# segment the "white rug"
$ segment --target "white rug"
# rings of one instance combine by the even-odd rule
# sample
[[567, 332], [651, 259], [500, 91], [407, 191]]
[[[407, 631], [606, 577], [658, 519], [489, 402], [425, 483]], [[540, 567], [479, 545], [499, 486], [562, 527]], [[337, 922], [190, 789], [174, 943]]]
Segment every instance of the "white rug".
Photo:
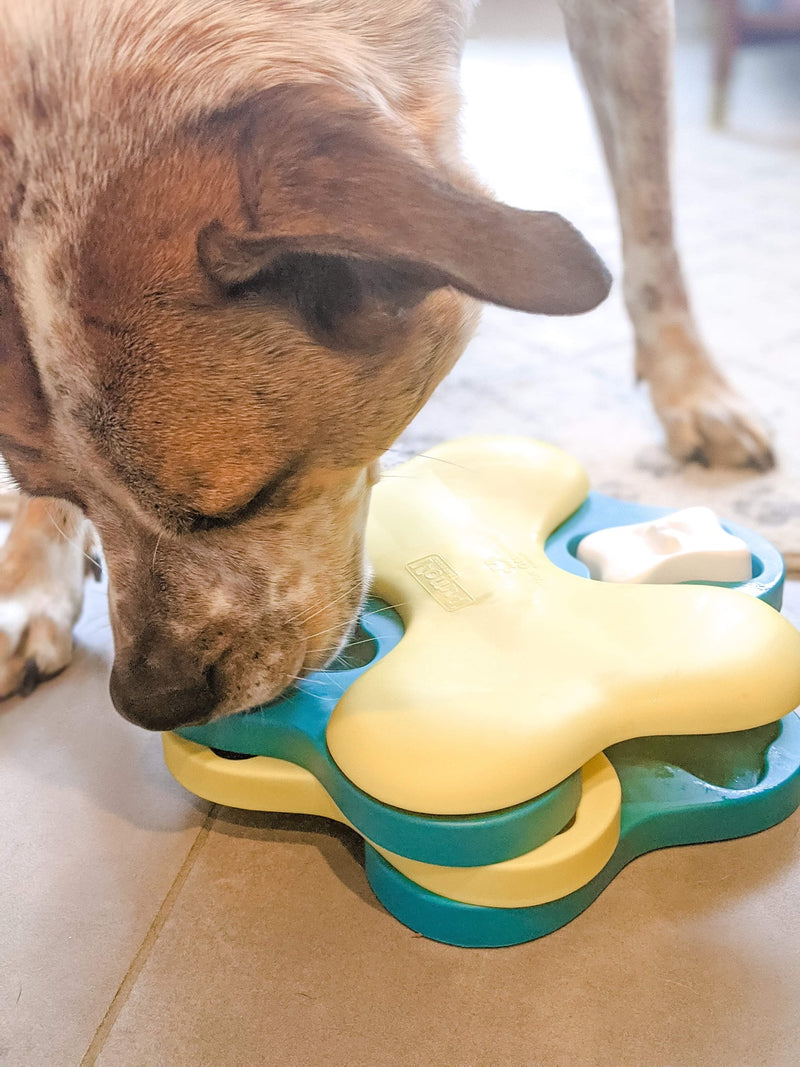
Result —
[[[800, 157], [797, 141], [782, 144], [778, 136], [762, 137], [710, 133], [704, 122], [707, 93], [707, 59], [703, 48], [685, 45], [678, 55], [678, 140], [676, 162], [678, 220], [685, 263], [702, 330], [716, 356], [738, 388], [751, 397], [773, 431], [779, 466], [769, 474], [712, 471], [673, 463], [662, 446], [662, 435], [644, 391], [633, 384], [631, 333], [617, 290], [600, 309], [577, 319], [550, 319], [487, 308], [480, 331], [453, 373], [401, 439], [392, 461], [449, 437], [478, 433], [522, 433], [552, 442], [575, 455], [588, 470], [594, 488], [626, 499], [678, 507], [699, 502], [766, 535], [785, 555], [791, 571], [800, 570]], [[466, 147], [478, 170], [503, 199], [522, 207], [560, 210], [582, 229], [618, 274], [619, 260], [615, 213], [585, 106], [564, 46], [558, 42], [520, 45], [474, 42], [468, 51], [464, 71], [468, 105], [465, 126]], [[757, 102], [769, 116], [769, 93]]]

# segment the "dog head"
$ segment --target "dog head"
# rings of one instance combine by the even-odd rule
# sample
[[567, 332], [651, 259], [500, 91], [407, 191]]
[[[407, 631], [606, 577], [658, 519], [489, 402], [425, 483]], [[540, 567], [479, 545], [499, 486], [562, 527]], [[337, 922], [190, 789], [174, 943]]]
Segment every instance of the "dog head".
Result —
[[6, 187], [0, 332], [0, 444], [23, 490], [69, 498], [85, 510], [101, 534], [110, 577], [110, 603], [116, 655], [111, 682], [113, 701], [126, 718], [162, 730], [227, 714], [276, 698], [297, 676], [325, 665], [345, 642], [364, 596], [363, 531], [376, 463], [456, 361], [474, 324], [478, 299], [545, 314], [582, 312], [604, 299], [609, 283], [606, 269], [578, 233], [559, 216], [514, 210], [481, 195], [467, 179], [440, 173], [420, 144], [400, 133], [390, 118], [341, 90], [325, 86], [279, 85], [212, 115], [194, 118], [82, 187], [78, 204], [68, 145], [53, 153], [41, 180], [24, 170], [9, 136], [3, 151], [22, 178]]

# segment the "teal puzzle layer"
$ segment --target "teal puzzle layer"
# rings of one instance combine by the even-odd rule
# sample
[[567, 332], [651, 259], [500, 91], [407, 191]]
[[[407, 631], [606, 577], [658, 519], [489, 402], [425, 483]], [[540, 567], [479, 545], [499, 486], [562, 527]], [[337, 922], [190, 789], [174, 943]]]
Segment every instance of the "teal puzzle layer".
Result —
[[[314, 774], [349, 821], [370, 840], [392, 852], [416, 860], [450, 866], [475, 866], [495, 863], [528, 853], [558, 833], [573, 818], [581, 795], [579, 770], [549, 791], [513, 807], [482, 815], [434, 816], [402, 810], [377, 801], [348, 780], [331, 757], [324, 737], [328, 720], [340, 696], [356, 678], [395, 647], [404, 635], [399, 614], [375, 598], [369, 601], [361, 621], [360, 662], [340, 662], [337, 670], [317, 673], [300, 682], [282, 701], [210, 723], [177, 731], [181, 736], [222, 753], [271, 756], [293, 762]], [[668, 509], [626, 503], [591, 492], [583, 505], [549, 537], [546, 553], [562, 569], [584, 576], [587, 568], [575, 558], [574, 550], [581, 537], [595, 529], [656, 518], [667, 513]], [[746, 528], [726, 523], [726, 529], [744, 539], [752, 553], [754, 578], [737, 588], [780, 607], [784, 575], [783, 559], [770, 543]]]
[[366, 869], [371, 888], [389, 912], [410, 928], [434, 940], [464, 947], [501, 947], [535, 940], [567, 924], [587, 908], [629, 862], [645, 853], [670, 846], [724, 840], [756, 833], [780, 822], [800, 807], [800, 720], [794, 712], [773, 725], [724, 735], [633, 739], [614, 746], [605, 752], [618, 774], [622, 789], [621, 827], [618, 846], [604, 869], [582, 888], [553, 902], [526, 908], [492, 908], [464, 904], [431, 893], [407, 879], [367, 844]]
[[362, 641], [374, 640], [374, 653], [365, 664], [342, 670], [319, 672], [299, 682], [291, 694], [280, 702], [204, 725], [179, 729], [179, 735], [221, 753], [270, 756], [293, 762], [314, 774], [349, 821], [368, 838], [392, 852], [425, 862], [456, 866], [490, 864], [527, 853], [557, 834], [574, 816], [581, 794], [580, 770], [549, 791], [522, 804], [493, 813], [462, 816], [431, 816], [405, 811], [379, 802], [354, 785], [332, 760], [325, 739], [325, 729], [332, 710], [346, 688], [371, 665], [388, 653], [400, 640], [404, 630], [398, 614], [378, 600], [371, 599], [361, 619]]

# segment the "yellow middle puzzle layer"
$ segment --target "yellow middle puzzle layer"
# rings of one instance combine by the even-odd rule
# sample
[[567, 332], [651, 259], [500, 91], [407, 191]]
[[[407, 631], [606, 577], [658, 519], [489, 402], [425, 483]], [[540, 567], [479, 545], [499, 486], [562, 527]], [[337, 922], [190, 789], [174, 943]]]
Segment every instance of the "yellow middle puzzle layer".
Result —
[[[619, 839], [621, 790], [617, 774], [605, 756], [599, 754], [582, 769], [582, 795], [574, 819], [568, 828], [528, 854], [495, 864], [472, 867], [446, 867], [404, 858], [370, 842], [391, 864], [413, 882], [434, 893], [468, 904], [507, 908], [532, 906], [558, 899], [586, 885], [604, 867], [613, 853]], [[224, 760], [207, 748], [171, 733], [162, 735], [167, 766], [176, 779], [194, 794], [229, 806], [251, 810], [314, 815], [330, 818], [352, 827], [319, 781], [308, 770], [283, 760], [261, 756], [239, 761]]]

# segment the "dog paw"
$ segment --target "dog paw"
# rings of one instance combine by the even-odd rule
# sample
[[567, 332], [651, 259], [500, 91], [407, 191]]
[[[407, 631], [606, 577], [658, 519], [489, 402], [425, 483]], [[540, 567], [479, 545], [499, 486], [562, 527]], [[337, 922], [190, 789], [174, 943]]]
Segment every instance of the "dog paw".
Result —
[[23, 696], [29, 695], [40, 682], [57, 674], [67, 666], [72, 658], [73, 644], [72, 631], [77, 615], [73, 597], [64, 595], [67, 591], [52, 588], [28, 586], [0, 595], [0, 699], [17, 694]]
[[85, 572], [93, 559], [89, 550], [93, 545], [89, 523], [70, 505], [42, 498], [35, 500], [22, 498], [7, 540], [0, 550], [0, 699], [17, 694], [27, 697], [40, 682], [57, 674], [70, 663], [73, 651], [72, 632], [82, 610]]
[[666, 432], [668, 449], [675, 458], [684, 462], [694, 461], [706, 466], [753, 469], [765, 472], [774, 466], [775, 460], [767, 431], [747, 402], [710, 366], [701, 370], [692, 377], [687, 376], [667, 382], [651, 378], [649, 382], [653, 404]]

